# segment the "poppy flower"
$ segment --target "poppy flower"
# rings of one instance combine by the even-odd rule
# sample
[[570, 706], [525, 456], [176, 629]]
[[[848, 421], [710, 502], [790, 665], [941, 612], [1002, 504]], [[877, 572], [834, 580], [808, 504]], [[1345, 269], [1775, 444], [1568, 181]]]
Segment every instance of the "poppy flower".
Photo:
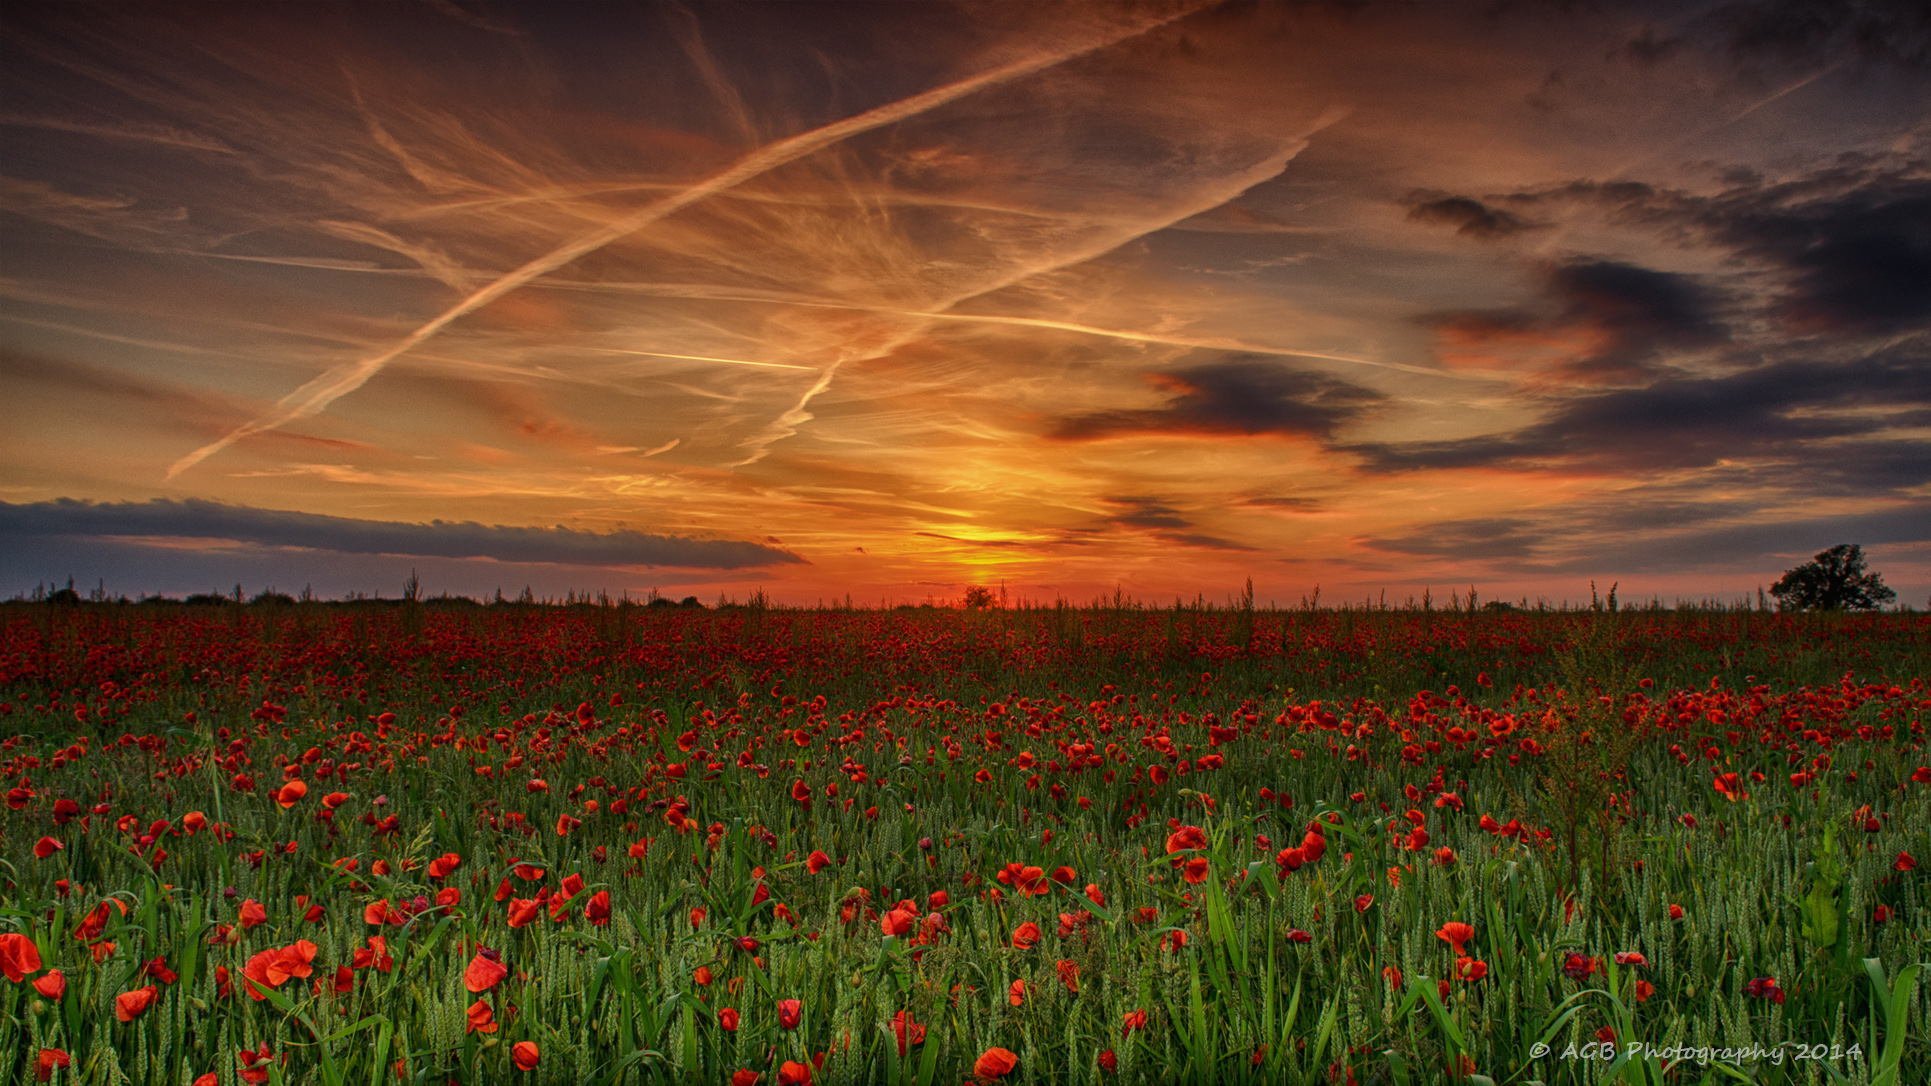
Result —
[[974, 1063], [974, 1074], [982, 1080], [996, 1080], [1009, 1074], [1017, 1067], [1018, 1061], [1016, 1054], [1002, 1047], [992, 1047], [985, 1050]]
[[252, 956], [243, 967], [244, 986], [251, 998], [259, 1002], [267, 997], [261, 993], [261, 988], [278, 988], [289, 979], [310, 977], [312, 970], [312, 963], [318, 951], [317, 945], [304, 939], [291, 945], [262, 951]]
[[283, 809], [291, 809], [308, 793], [308, 786], [304, 781], [297, 779], [289, 781], [279, 788], [275, 794], [275, 800]]
[[891, 1019], [891, 1029], [896, 1039], [898, 1053], [901, 1057], [906, 1055], [910, 1046], [923, 1044], [926, 1037], [926, 1026], [915, 1021], [909, 1012], [900, 1009]]
[[1780, 988], [1777, 979], [1770, 977], [1758, 977], [1747, 982], [1743, 992], [1750, 997], [1769, 1001], [1778, 1004], [1785, 1003], [1785, 992]]
[[492, 989], [509, 975], [509, 970], [497, 959], [479, 951], [469, 962], [464, 973], [465, 989], [472, 993], [483, 993]]
[[591, 896], [585, 907], [584, 916], [593, 926], [608, 926], [611, 917], [610, 896], [608, 890], [599, 890]]
[[741, 1020], [740, 1012], [732, 1007], [725, 1007], [718, 1011], [717, 1020], [720, 1027], [727, 1032], [735, 1032], [739, 1029]]
[[802, 1016], [802, 1002], [797, 999], [785, 999], [778, 1002], [779, 1020], [781, 1028], [788, 1031], [796, 1029], [800, 1024]]
[[535, 1071], [540, 1061], [540, 1048], [534, 1041], [517, 1041], [511, 1048], [512, 1059], [518, 1070], [525, 1072]]
[[466, 1034], [479, 1033], [492, 1034], [498, 1031], [499, 1026], [494, 1017], [493, 1010], [486, 999], [479, 998], [466, 1009], [467, 1026]]
[[825, 853], [815, 849], [808, 857], [806, 861], [806, 869], [811, 874], [816, 875], [832, 864], [831, 858]]
[[1114, 1051], [1109, 1048], [1098, 1053], [1097, 1062], [1102, 1071], [1110, 1074], [1117, 1070], [1118, 1059]]
[[158, 997], [158, 992], [152, 985], [143, 987], [118, 994], [115, 999], [115, 1012], [117, 1020], [123, 1023], [131, 1023], [143, 1015], [151, 1007]]
[[251, 929], [267, 922], [267, 916], [264, 906], [253, 898], [244, 901], [239, 911], [239, 921], [242, 929]]
[[32, 981], [36, 992], [46, 999], [57, 1002], [64, 998], [67, 982], [62, 970], [54, 969]]
[[1027, 983], [1022, 979], [1015, 979], [1010, 984], [1008, 990], [1008, 999], [1011, 1006], [1017, 1007], [1023, 1005], [1027, 992]]
[[24, 934], [11, 933], [0, 934], [0, 970], [12, 983], [21, 983], [27, 975], [39, 971], [43, 965], [37, 945]]
[[64, 850], [64, 844], [51, 836], [42, 836], [34, 846], [33, 851], [36, 858], [43, 860], [50, 858], [56, 852]]
[[1437, 937], [1448, 943], [1456, 956], [1464, 956], [1466, 944], [1476, 935], [1473, 926], [1461, 921], [1450, 921], [1436, 931]]
[[1166, 840], [1165, 847], [1168, 854], [1184, 851], [1207, 848], [1208, 839], [1202, 827], [1188, 825], [1176, 829]]
[[1145, 1010], [1137, 1009], [1124, 1013], [1121, 1032], [1122, 1040], [1134, 1032], [1146, 1028], [1148, 1021], [1148, 1014]]
[[1032, 948], [1040, 939], [1042, 934], [1038, 924], [1031, 921], [1027, 921], [1018, 926], [1014, 931], [1011, 938], [1011, 945], [1017, 949], [1024, 950]]
[[1187, 860], [1183, 865], [1182, 872], [1184, 880], [1191, 884], [1200, 884], [1205, 882], [1209, 876], [1210, 870], [1210, 862], [1206, 856], [1196, 856]]
[[779, 1086], [810, 1086], [812, 1079], [812, 1070], [809, 1064], [787, 1060], [780, 1065], [778, 1076]]
[[756, 1086], [763, 1077], [760, 1073], [747, 1068], [741, 1068], [733, 1073], [730, 1081], [733, 1086]]
[[56, 1069], [70, 1066], [72, 1062], [70, 1054], [63, 1050], [55, 1048], [43, 1048], [39, 1050], [36, 1062], [36, 1082], [50, 1082]]
[[1915, 869], [1917, 862], [1908, 851], [1900, 851], [1892, 865], [1895, 870], [1901, 872], [1909, 872]]
[[1077, 964], [1070, 960], [1062, 959], [1055, 963], [1056, 974], [1063, 985], [1069, 993], [1078, 993], [1079, 968]]
[[270, 1069], [275, 1062], [273, 1054], [268, 1044], [263, 1041], [257, 1050], [240, 1049], [237, 1054], [238, 1076], [245, 1082], [256, 1085], [267, 1082], [270, 1076]]

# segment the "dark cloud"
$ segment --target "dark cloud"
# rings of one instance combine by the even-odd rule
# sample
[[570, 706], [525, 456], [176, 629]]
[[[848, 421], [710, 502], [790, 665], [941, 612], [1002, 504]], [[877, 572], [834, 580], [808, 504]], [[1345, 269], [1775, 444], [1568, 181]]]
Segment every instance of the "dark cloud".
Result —
[[58, 547], [57, 540], [142, 537], [222, 540], [268, 547], [295, 547], [359, 555], [395, 555], [590, 566], [737, 569], [803, 562], [793, 553], [756, 543], [655, 535], [626, 530], [598, 533], [560, 527], [532, 528], [440, 521], [418, 524], [366, 520], [227, 505], [208, 501], [155, 499], [147, 502], [99, 503], [63, 499], [31, 504], [0, 503], [0, 536], [14, 546]]
[[1740, 57], [1764, 56], [1790, 62], [1818, 62], [1852, 55], [1911, 68], [1931, 67], [1931, 6], [1920, 0], [1741, 0], [1720, 5], [1696, 19], [1692, 30], [1713, 36]]
[[1143, 528], [1184, 528], [1193, 526], [1177, 509], [1156, 499], [1143, 497], [1116, 497], [1104, 499], [1110, 504], [1120, 508], [1121, 512], [1109, 518], [1112, 523], [1123, 526]]
[[1483, 240], [1493, 240], [1512, 236], [1538, 227], [1516, 215], [1465, 196], [1441, 196], [1430, 198], [1428, 194], [1418, 194], [1412, 199], [1407, 218], [1411, 220], [1454, 227], [1458, 234]]
[[1931, 244], [1931, 181], [1922, 162], [1883, 162], [1863, 155], [1845, 155], [1832, 164], [1771, 186], [1748, 174], [1729, 175], [1729, 187], [1713, 195], [1660, 188], [1640, 182], [1579, 180], [1541, 189], [1489, 196], [1488, 201], [1524, 210], [1562, 202], [1596, 206], [1615, 222], [1653, 228], [1667, 240], [1725, 248], [1740, 261], [1769, 269], [1782, 282], [1765, 306], [1766, 316], [1798, 331], [1880, 336], [1931, 327]]
[[[1435, 328], [1446, 360], [1459, 365], [1452, 356], [1466, 352], [1507, 356], [1524, 344], [1551, 355], [1545, 366], [1554, 374], [1587, 384], [1629, 384], [1653, 375], [1652, 363], [1663, 351], [1699, 349], [1723, 342], [1725, 331], [1715, 316], [1717, 297], [1694, 277], [1609, 260], [1578, 259], [1547, 266], [1541, 275], [1546, 309], [1474, 310], [1432, 314], [1422, 319]], [[1499, 357], [1496, 365], [1510, 364]]]
[[1872, 545], [1905, 544], [1931, 541], [1931, 506], [1920, 499], [1877, 511], [1796, 519], [1762, 517], [1755, 503], [1688, 500], [1668, 497], [1668, 488], [1647, 488], [1583, 509], [1569, 508], [1518, 516], [1453, 520], [1424, 525], [1397, 535], [1359, 540], [1372, 550], [1419, 558], [1455, 558], [1491, 562], [1515, 572], [1613, 575], [1693, 569], [1775, 569], [1793, 556], [1805, 556], [1839, 542], [1854, 541]]
[[[1883, 429], [1931, 426], [1931, 360], [1915, 350], [1879, 352], [1850, 363], [1785, 362], [1712, 378], [1678, 377], [1635, 388], [1595, 394], [1566, 403], [1538, 423], [1510, 433], [1457, 440], [1352, 446], [1376, 469], [1401, 470], [1502, 465], [1524, 467], [1576, 464], [1599, 469], [1644, 470], [1711, 467], [1728, 461], [1751, 462], [1789, 479], [1823, 477], [1871, 494], [1931, 481], [1931, 453], [1923, 442], [1885, 439]], [[1861, 461], [1869, 476], [1843, 468]]]
[[1178, 372], [1154, 374], [1149, 381], [1170, 396], [1166, 405], [1156, 408], [1100, 411], [1064, 418], [1048, 434], [1054, 439], [1074, 441], [1138, 434], [1264, 435], [1330, 437], [1336, 428], [1384, 399], [1380, 393], [1342, 380], [1244, 356], [1236, 357]]
[[1372, 549], [1419, 557], [1494, 559], [1526, 557], [1535, 553], [1538, 545], [1547, 541], [1532, 521], [1523, 518], [1502, 517], [1468, 519], [1427, 525], [1415, 531], [1399, 535], [1366, 539], [1359, 541]]

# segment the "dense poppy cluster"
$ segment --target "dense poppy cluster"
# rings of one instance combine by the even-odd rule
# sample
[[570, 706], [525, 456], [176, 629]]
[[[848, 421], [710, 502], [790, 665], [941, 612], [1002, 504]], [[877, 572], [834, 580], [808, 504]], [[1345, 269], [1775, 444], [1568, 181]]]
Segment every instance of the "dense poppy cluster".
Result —
[[[236, 610], [226, 615], [141, 611], [8, 614], [0, 660], [0, 874], [13, 909], [0, 918], [0, 1080], [75, 1081], [117, 1070], [156, 1081], [572, 1081], [889, 1082], [1148, 1079], [1367, 1080], [1395, 1052], [1404, 1067], [1500, 1077], [1531, 1067], [1526, 1044], [1559, 1021], [1625, 1039], [1746, 1008], [1761, 1036], [1811, 1041], [1872, 1006], [1857, 958], [1902, 970], [1931, 929], [1915, 857], [1931, 844], [1931, 770], [1924, 750], [1931, 623], [1911, 615], [1805, 625], [1778, 615], [1301, 614], [1238, 621], [1224, 612], [1039, 612], [995, 615], [829, 612]], [[1622, 667], [1571, 690], [1577, 644], [1606, 630]], [[1589, 760], [1604, 726], [1631, 737], [1624, 763]], [[1557, 1082], [1577, 1069], [1537, 1064], [1528, 1076]]]

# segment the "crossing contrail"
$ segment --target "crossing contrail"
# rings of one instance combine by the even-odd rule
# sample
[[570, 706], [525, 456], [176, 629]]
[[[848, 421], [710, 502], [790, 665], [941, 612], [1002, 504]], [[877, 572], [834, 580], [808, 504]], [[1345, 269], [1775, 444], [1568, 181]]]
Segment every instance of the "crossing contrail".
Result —
[[1160, 19], [1124, 27], [1070, 49], [1032, 56], [764, 145], [722, 171], [589, 233], [582, 235], [480, 287], [381, 352], [325, 372], [284, 396], [273, 409], [175, 461], [165, 476], [170, 480], [241, 440], [316, 414], [368, 382], [393, 360], [438, 334], [448, 325], [543, 276], [626, 237], [686, 207], [848, 138], [925, 113], [977, 92], [1043, 71], [1156, 29], [1210, 5], [1196, 2]]

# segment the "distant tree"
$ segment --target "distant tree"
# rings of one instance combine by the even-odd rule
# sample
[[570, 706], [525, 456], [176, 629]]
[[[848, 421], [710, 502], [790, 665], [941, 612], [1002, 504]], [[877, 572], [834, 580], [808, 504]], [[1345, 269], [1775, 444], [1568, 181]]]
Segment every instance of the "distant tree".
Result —
[[964, 604], [966, 608], [975, 610], [992, 608], [996, 597], [990, 587], [975, 585], [966, 587], [964, 595]]
[[1818, 554], [1810, 561], [1786, 571], [1769, 589], [1783, 610], [1873, 610], [1895, 600], [1895, 592], [1883, 584], [1880, 574], [1867, 571], [1861, 545], [1840, 544]]

